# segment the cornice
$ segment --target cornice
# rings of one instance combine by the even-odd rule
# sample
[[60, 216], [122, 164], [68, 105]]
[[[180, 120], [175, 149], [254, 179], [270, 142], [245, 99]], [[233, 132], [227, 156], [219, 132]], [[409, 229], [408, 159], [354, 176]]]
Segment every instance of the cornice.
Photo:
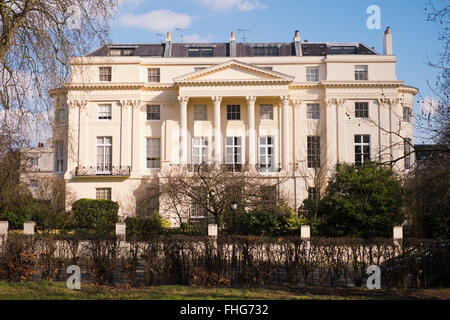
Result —
[[111, 82], [103, 83], [98, 82], [94, 83], [71, 83], [67, 84], [62, 88], [70, 90], [97, 90], [95, 89], [104, 90], [115, 90], [120, 89], [124, 90], [128, 89], [135, 90], [144, 88], [147, 85], [143, 82], [123, 83], [115, 82]]
[[109, 82], [107, 83], [70, 83], [65, 85], [61, 88], [53, 89], [49, 91], [50, 95], [65, 93], [69, 90], [83, 90], [87, 91], [94, 90], [142, 90], [146, 91], [163, 89], [168, 90], [176, 90], [181, 87], [208, 86], [218, 86], [237, 85], [241, 86], [250, 85], [265, 85], [269, 84], [280, 85], [287, 85], [289, 89], [304, 89], [317, 88], [317, 89], [330, 88], [398, 88], [399, 92], [408, 93], [414, 95], [418, 94], [418, 89], [410, 86], [403, 85], [404, 81], [328, 81], [326, 80], [318, 82], [297, 82], [295, 83], [285, 79], [253, 79], [249, 80], [239, 79], [234, 79], [220, 80], [213, 79], [209, 80], [184, 80], [173, 83], [157, 83], [151, 84], [142, 82], [126, 83]]
[[403, 81], [396, 81], [398, 80], [392, 81], [334, 81], [325, 80], [318, 82], [294, 82], [289, 84], [289, 89], [302, 88], [321, 88], [342, 87], [400, 87], [403, 85]]
[[262, 84], [288, 84], [292, 81], [284, 79], [254, 79], [248, 80], [241, 79], [243, 80], [237, 79], [217, 80], [188, 80], [178, 81], [179, 86], [192, 86], [199, 85], [203, 86], [208, 85], [217, 85], [221, 86], [226, 85], [252, 85], [257, 84], [255, 85]]
[[412, 94], [414, 97], [419, 91], [419, 89], [415, 87], [409, 86], [402, 86], [400, 87], [399, 88], [399, 92]]
[[355, 80], [351, 81], [333, 81], [323, 80], [325, 81], [321, 81], [321, 86], [326, 87], [399, 87], [403, 85], [403, 81], [396, 80], [390, 81], [359, 81]]
[[298, 88], [321, 88], [322, 86], [323, 85], [319, 82], [293, 82], [289, 84], [289, 88], [293, 88], [291, 89]]

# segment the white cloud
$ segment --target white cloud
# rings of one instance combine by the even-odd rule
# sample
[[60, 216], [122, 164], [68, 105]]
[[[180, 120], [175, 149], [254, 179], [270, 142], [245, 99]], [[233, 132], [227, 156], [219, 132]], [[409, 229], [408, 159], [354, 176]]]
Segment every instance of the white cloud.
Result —
[[169, 10], [164, 9], [160, 10], [151, 11], [147, 13], [139, 15], [126, 14], [121, 17], [119, 21], [124, 26], [132, 27], [136, 27], [144, 29], [151, 31], [155, 31], [162, 32], [174, 30], [176, 28], [187, 29], [192, 23], [192, 17], [186, 14], [177, 13]]
[[195, 0], [215, 11], [227, 11], [235, 8], [240, 11], [248, 11], [262, 9], [267, 9], [267, 6], [261, 3], [257, 0]]
[[187, 43], [208, 43], [212, 41], [213, 37], [212, 35], [208, 35], [206, 38], [201, 36], [197, 33], [193, 34], [185, 35], [183, 37], [183, 41]]
[[241, 1], [237, 6], [238, 10], [243, 11], [247, 11], [256, 10], [260, 9], [263, 10], [267, 9], [267, 6], [263, 4], [261, 4], [258, 0], [252, 2], [248, 1]]

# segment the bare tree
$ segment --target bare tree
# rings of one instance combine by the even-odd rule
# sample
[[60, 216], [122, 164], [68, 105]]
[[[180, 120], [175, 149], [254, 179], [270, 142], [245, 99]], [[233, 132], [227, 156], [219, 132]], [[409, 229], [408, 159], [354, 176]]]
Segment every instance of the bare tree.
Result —
[[180, 224], [189, 220], [192, 208], [203, 211], [205, 215], [211, 215], [221, 227], [224, 223], [223, 219], [225, 214], [230, 211], [232, 202], [236, 202], [241, 210], [280, 210], [280, 204], [285, 201], [285, 197], [278, 187], [285, 180], [275, 176], [263, 175], [253, 169], [244, 168], [239, 171], [231, 172], [226, 165], [206, 164], [192, 166], [170, 166], [162, 171], [160, 178], [161, 207], [175, 215]]
[[11, 109], [15, 108], [33, 110], [51, 109], [48, 90], [59, 87], [67, 80], [70, 73], [69, 62], [71, 57], [87, 54], [92, 48], [106, 41], [109, 35], [109, 24], [118, 4], [118, 0], [51, 0], [0, 0], [0, 83], [2, 87], [0, 91], [0, 102], [3, 109]]
[[[25, 127], [27, 118], [22, 112], [17, 110], [14, 112], [6, 112], [0, 113], [0, 206], [0, 219], [7, 220], [7, 216], [16, 215], [29, 218], [32, 213], [28, 211], [32, 197], [26, 185], [22, 184], [20, 177], [21, 173], [29, 168], [29, 162], [26, 155], [20, 152], [23, 147], [29, 144], [25, 136], [21, 132], [21, 128]], [[18, 220], [15, 227], [21, 224]]]
[[60, 228], [64, 228], [70, 221], [67, 212], [70, 207], [75, 200], [75, 196], [65, 185], [65, 181], [59, 177], [50, 175], [45, 177], [40, 177], [37, 189], [34, 193], [34, 197], [36, 198], [33, 208], [33, 217], [37, 224], [37, 228], [41, 230], [44, 235]]
[[[306, 142], [306, 161], [302, 161], [297, 168], [303, 178], [305, 185], [305, 189], [308, 193], [308, 201], [312, 202], [313, 205], [309, 209], [314, 212], [308, 212], [309, 218], [316, 218], [319, 205], [319, 203], [326, 190], [328, 173], [334, 169], [330, 167], [329, 160], [327, 156], [329, 154], [328, 143], [326, 140], [324, 119], [308, 119], [308, 134]], [[299, 208], [305, 209], [304, 204]]]
[[427, 15], [427, 21], [435, 24], [441, 29], [437, 36], [437, 40], [441, 43], [441, 52], [438, 53], [439, 58], [435, 62], [429, 61], [429, 66], [438, 70], [439, 72], [436, 78], [434, 85], [429, 85], [434, 96], [433, 99], [426, 99], [422, 102], [428, 105], [428, 112], [423, 112], [421, 122], [421, 124], [427, 127], [433, 141], [441, 146], [439, 151], [448, 153], [450, 150], [450, 69], [450, 34], [449, 30], [450, 24], [450, 5], [445, 1], [430, 1], [426, 3], [425, 11]]
[[422, 98], [422, 109], [416, 122], [421, 132], [430, 143], [427, 147], [420, 150], [428, 155], [419, 162], [410, 176], [405, 182], [405, 203], [411, 234], [417, 237], [424, 237], [443, 238], [448, 237], [450, 228], [449, 207], [450, 139], [450, 109], [449, 92], [450, 86], [449, 67], [450, 53], [449, 49], [450, 39], [449, 27], [450, 17], [450, 5], [445, 1], [428, 1], [424, 10], [428, 21], [437, 25], [440, 29], [437, 39], [443, 46], [436, 62], [428, 61], [429, 66], [438, 70], [438, 74], [433, 85], [429, 84], [433, 97]]

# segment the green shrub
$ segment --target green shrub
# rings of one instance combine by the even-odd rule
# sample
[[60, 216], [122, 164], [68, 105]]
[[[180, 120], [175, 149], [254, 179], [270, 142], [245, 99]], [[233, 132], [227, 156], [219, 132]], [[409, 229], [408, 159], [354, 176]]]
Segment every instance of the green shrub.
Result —
[[32, 196], [30, 194], [18, 192], [18, 194], [5, 205], [0, 209], [0, 220], [5, 220], [9, 222], [9, 228], [18, 230], [23, 229], [23, 223], [32, 219], [33, 207], [34, 205]]
[[150, 216], [144, 218], [136, 217], [128, 217], [125, 219], [127, 234], [130, 235], [134, 235], [143, 236], [159, 234], [164, 230], [170, 228], [171, 224], [169, 220], [163, 219], [161, 215], [155, 210]]
[[180, 229], [184, 231], [189, 230], [190, 228], [190, 226], [188, 222], [182, 222], [180, 226]]
[[3, 212], [0, 216], [0, 220], [5, 220], [9, 222], [9, 228], [12, 229], [17, 229], [15, 230], [23, 229], [23, 226], [25, 222], [31, 220], [31, 211], [22, 211], [16, 212], [8, 210]]
[[110, 200], [78, 199], [72, 206], [72, 223], [71, 227], [77, 231], [83, 232], [104, 234], [113, 233], [115, 229], [115, 225], [118, 221], [118, 211], [119, 207], [118, 203]]
[[401, 209], [402, 193], [402, 188], [400, 180], [392, 169], [372, 163], [365, 163], [359, 166], [354, 164], [338, 163], [335, 168], [336, 171], [329, 181], [325, 196], [316, 202], [306, 199], [303, 208], [308, 211], [308, 216], [311, 221], [318, 221], [317, 230], [320, 236], [331, 237], [361, 237], [365, 238], [376, 237], [392, 237], [392, 226], [401, 224], [404, 220], [404, 214]]
[[[280, 210], [274, 211], [270, 210], [264, 211], [241, 211], [235, 213], [235, 233], [243, 235], [258, 235], [269, 236], [290, 235], [299, 234], [301, 225], [307, 224], [307, 219], [301, 215], [297, 214], [292, 208], [281, 208]], [[233, 214], [231, 213], [226, 215], [225, 226], [229, 232], [233, 232]]]

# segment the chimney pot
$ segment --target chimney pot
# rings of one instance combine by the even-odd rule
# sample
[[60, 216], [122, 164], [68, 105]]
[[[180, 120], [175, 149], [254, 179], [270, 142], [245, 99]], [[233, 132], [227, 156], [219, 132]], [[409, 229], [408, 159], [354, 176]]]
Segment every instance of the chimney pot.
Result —
[[301, 43], [301, 39], [299, 34], [299, 30], [296, 30], [295, 33], [294, 41], [295, 49], [296, 56], [301, 56], [303, 55], [302, 50]]
[[167, 32], [166, 45], [165, 43], [164, 50], [164, 57], [171, 57], [172, 53], [172, 40], [171, 33], [169, 32]]
[[230, 51], [229, 53], [230, 57], [236, 57], [237, 53], [236, 40], [235, 36], [234, 31], [231, 31], [230, 43], [229, 45]]
[[388, 28], [385, 30], [383, 42], [383, 54], [386, 55], [393, 55], [392, 35], [390, 32], [390, 27], [386, 27]]

